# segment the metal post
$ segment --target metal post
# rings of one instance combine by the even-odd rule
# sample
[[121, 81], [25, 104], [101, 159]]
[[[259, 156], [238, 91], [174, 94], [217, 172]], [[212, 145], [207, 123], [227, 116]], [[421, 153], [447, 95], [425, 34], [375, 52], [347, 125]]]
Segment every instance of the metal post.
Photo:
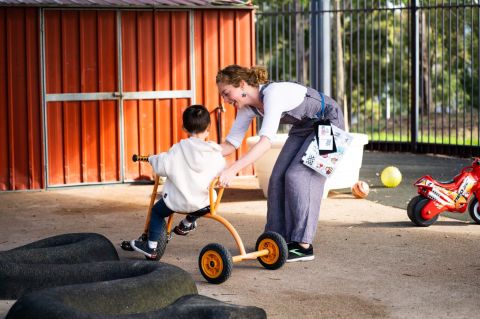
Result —
[[189, 29], [190, 43], [190, 88], [192, 95], [191, 100], [191, 104], [196, 104], [196, 77], [195, 54], [195, 19], [194, 10], [190, 10], [189, 13], [189, 21], [190, 25]]
[[419, 21], [417, 12], [418, 10], [418, 5], [417, 0], [412, 0], [411, 4], [411, 63], [412, 78], [411, 93], [411, 151], [416, 153], [417, 149], [418, 132], [419, 94], [419, 67], [418, 63], [419, 59], [419, 34], [418, 29]]
[[295, 20], [295, 26], [296, 34], [295, 38], [296, 48], [296, 80], [300, 83], [304, 83], [304, 72], [303, 63], [305, 54], [304, 45], [304, 29], [302, 9], [302, 5], [299, 0], [294, 0]]
[[39, 11], [40, 22], [40, 37], [39, 41], [40, 47], [40, 62], [41, 84], [41, 111], [43, 130], [43, 136], [42, 136], [44, 148], [43, 151], [44, 181], [42, 188], [48, 188], [49, 184], [49, 169], [48, 162], [49, 164], [48, 149], [48, 124], [47, 113], [46, 90], [46, 82], [45, 41], [45, 24], [44, 9], [39, 7], [38, 13]]
[[312, 79], [318, 79], [318, 83], [312, 82], [312, 87], [318, 87], [319, 90], [327, 95], [331, 96], [331, 56], [330, 7], [330, 1], [324, 0], [312, 0], [312, 8], [317, 8], [318, 12], [318, 19], [316, 18], [316, 14], [313, 14], [312, 23], [312, 29], [314, 29], [318, 32], [312, 32], [312, 47], [319, 51], [312, 55], [312, 58], [318, 58], [318, 62], [315, 69], [312, 69], [311, 76]]
[[320, 82], [320, 90], [327, 95], [331, 96], [332, 92], [331, 79], [332, 79], [331, 70], [332, 60], [330, 54], [331, 50], [330, 49], [331, 44], [330, 35], [330, 0], [320, 0], [320, 10], [324, 12], [320, 16], [320, 40], [321, 38], [320, 47], [320, 69], [321, 73]]
[[124, 121], [124, 112], [123, 85], [123, 72], [122, 49], [122, 20], [121, 11], [117, 10], [116, 14], [117, 34], [117, 58], [118, 68], [117, 66], [118, 74], [118, 86], [117, 90], [119, 98], [118, 99], [118, 105], [119, 115], [118, 119], [120, 142], [119, 140], [120, 157], [119, 161], [120, 165], [120, 181], [125, 182], [125, 175], [126, 170], [125, 159], [125, 144]]
[[310, 30], [311, 39], [310, 40], [311, 45], [310, 48], [310, 86], [314, 88], [319, 88], [319, 78], [320, 74], [318, 70], [319, 70], [318, 59], [318, 54], [320, 42], [318, 36], [319, 38], [319, 25], [318, 20], [319, 13], [318, 0], [312, 0], [310, 7], [311, 11]]

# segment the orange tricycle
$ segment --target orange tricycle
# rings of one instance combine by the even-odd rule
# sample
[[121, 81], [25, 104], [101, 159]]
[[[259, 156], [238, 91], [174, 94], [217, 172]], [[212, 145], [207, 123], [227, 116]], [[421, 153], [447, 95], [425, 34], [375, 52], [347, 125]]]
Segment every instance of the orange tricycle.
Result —
[[[198, 260], [198, 265], [201, 273], [206, 280], [211, 283], [218, 284], [225, 282], [231, 275], [233, 268], [233, 264], [245, 260], [250, 260], [257, 259], [264, 268], [271, 270], [280, 269], [286, 262], [288, 255], [287, 245], [283, 237], [279, 233], [268, 231], [260, 235], [256, 242], [255, 251], [247, 253], [244, 245], [238, 233], [231, 223], [224, 218], [218, 215], [217, 211], [224, 191], [224, 187], [217, 187], [217, 177], [209, 184], [209, 195], [210, 205], [194, 212], [185, 213], [181, 212], [175, 212], [182, 214], [189, 214], [203, 217], [215, 220], [224, 226], [233, 237], [238, 247], [239, 255], [232, 256], [229, 250], [222, 245], [217, 243], [211, 243], [205, 246], [201, 251]], [[173, 237], [172, 228], [173, 214], [168, 217], [167, 223], [162, 223], [161, 235], [157, 247], [157, 256], [152, 260], [159, 260], [164, 254], [167, 244]], [[152, 209], [156, 199], [159, 183], [159, 176], [156, 176], [143, 233], [138, 240], [147, 240], [148, 231]], [[148, 161], [148, 156], [133, 155], [133, 161]], [[122, 249], [132, 251], [133, 249], [128, 241], [123, 241], [121, 245]], [[215, 200], [215, 188], [218, 188], [218, 194]], [[151, 261], [152, 258], [145, 257]]]

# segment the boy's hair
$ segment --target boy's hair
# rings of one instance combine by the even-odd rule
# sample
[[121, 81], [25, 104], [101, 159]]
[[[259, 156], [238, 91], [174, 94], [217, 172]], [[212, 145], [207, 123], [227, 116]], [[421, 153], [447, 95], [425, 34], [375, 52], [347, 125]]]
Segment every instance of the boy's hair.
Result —
[[183, 113], [183, 126], [188, 133], [194, 134], [201, 133], [207, 130], [210, 124], [210, 114], [206, 107], [202, 105], [190, 105]]

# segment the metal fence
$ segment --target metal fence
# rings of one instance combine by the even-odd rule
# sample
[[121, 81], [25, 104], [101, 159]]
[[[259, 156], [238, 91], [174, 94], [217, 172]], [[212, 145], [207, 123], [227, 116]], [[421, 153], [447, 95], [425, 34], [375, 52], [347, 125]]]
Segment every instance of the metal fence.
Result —
[[257, 64], [266, 66], [273, 81], [294, 80], [322, 90], [333, 97], [343, 106], [350, 131], [368, 134], [370, 143], [367, 147], [371, 149], [468, 156], [479, 155], [480, 125], [480, 15], [479, 0], [433, 1], [398, 1], [336, 0], [330, 1], [311, 0], [307, 1], [266, 1], [260, 4], [256, 14]]

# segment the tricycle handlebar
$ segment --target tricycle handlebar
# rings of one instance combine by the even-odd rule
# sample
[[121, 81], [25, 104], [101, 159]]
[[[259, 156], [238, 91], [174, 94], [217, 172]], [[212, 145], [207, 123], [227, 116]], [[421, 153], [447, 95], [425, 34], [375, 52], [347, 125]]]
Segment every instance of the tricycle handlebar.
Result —
[[135, 162], [139, 161], [148, 162], [148, 159], [149, 155], [140, 155], [134, 154], [132, 157], [132, 161]]

